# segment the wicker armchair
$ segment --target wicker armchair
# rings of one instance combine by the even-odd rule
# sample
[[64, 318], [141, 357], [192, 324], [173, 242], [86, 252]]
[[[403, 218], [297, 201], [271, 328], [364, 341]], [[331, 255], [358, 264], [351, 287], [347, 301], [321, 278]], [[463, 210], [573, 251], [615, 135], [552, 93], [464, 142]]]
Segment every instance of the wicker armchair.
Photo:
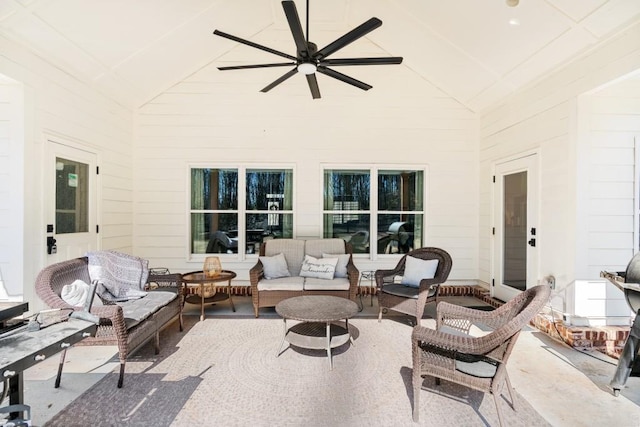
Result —
[[[416, 317], [416, 324], [419, 325], [424, 312], [425, 304], [432, 301], [437, 301], [439, 290], [439, 285], [446, 281], [452, 268], [452, 260], [450, 255], [443, 249], [432, 247], [426, 247], [410, 251], [402, 257], [394, 269], [388, 270], [376, 270], [375, 275], [379, 305], [379, 313], [378, 320], [381, 321], [383, 312], [389, 309]], [[406, 286], [395, 282], [396, 276], [404, 276], [406, 261], [408, 256], [424, 260], [438, 260], [438, 264], [433, 278], [426, 278], [421, 280], [418, 288]]]
[[[504, 425], [499, 402], [505, 384], [509, 393], [512, 407], [515, 410], [512, 388], [506, 370], [506, 364], [521, 330], [542, 308], [549, 298], [551, 288], [541, 285], [528, 289], [494, 311], [482, 311], [440, 302], [437, 307], [437, 330], [419, 326], [414, 327], [412, 335], [413, 367], [413, 420], [419, 422], [419, 400], [423, 376], [434, 376], [437, 385], [442, 378], [493, 395], [500, 425]], [[489, 334], [479, 337], [469, 336], [469, 329], [475, 322], [493, 329]]]
[[[159, 353], [159, 331], [166, 324], [178, 318], [181, 332], [183, 328], [182, 309], [183, 305], [182, 290], [182, 276], [178, 274], [167, 274], [157, 275], [149, 274], [148, 284], [153, 284], [153, 288], [160, 290], [167, 287], [173, 292], [177, 292], [179, 296], [165, 306], [160, 308], [146, 319], [128, 328], [129, 319], [125, 318], [122, 306], [116, 304], [99, 306], [94, 305], [89, 311], [100, 318], [95, 337], [86, 338], [76, 345], [118, 345], [120, 368], [120, 374], [117, 387], [122, 388], [126, 361], [127, 357], [151, 339], [155, 339], [155, 352]], [[82, 307], [75, 307], [67, 304], [61, 297], [62, 288], [78, 279], [91, 284], [88, 268], [88, 261], [86, 257], [69, 260], [47, 266], [38, 275], [35, 286], [37, 294], [48, 307], [66, 310], [82, 310]], [[55, 387], [59, 387], [66, 350], [62, 352]]]

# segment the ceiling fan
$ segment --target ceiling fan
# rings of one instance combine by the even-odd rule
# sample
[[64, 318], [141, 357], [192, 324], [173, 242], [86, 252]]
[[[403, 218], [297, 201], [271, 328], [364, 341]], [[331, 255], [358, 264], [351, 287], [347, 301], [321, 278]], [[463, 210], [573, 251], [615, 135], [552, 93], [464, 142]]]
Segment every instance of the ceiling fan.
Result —
[[309, 0], [307, 0], [306, 15], [306, 37], [305, 37], [294, 1], [284, 0], [282, 4], [296, 47], [297, 52], [295, 56], [216, 30], [214, 34], [288, 59], [290, 62], [235, 66], [217, 67], [221, 71], [231, 70], [293, 66], [295, 67], [261, 90], [261, 92], [267, 92], [297, 73], [305, 74], [313, 99], [321, 98], [315, 72], [318, 72], [364, 90], [370, 90], [372, 86], [327, 67], [330, 66], [380, 65], [393, 64], [402, 64], [403, 57], [344, 58], [333, 59], [327, 57], [382, 25], [382, 21], [374, 17], [355, 28], [321, 49], [317, 50], [317, 45], [309, 41]]

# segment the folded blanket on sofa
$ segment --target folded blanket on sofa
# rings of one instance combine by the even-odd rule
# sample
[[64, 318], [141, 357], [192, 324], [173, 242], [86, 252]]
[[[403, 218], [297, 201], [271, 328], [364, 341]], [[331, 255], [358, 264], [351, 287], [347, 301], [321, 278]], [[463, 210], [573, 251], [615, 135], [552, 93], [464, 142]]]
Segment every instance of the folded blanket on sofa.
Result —
[[115, 302], [124, 301], [141, 298], [147, 294], [143, 289], [149, 276], [148, 261], [134, 256], [114, 251], [95, 251], [87, 253], [88, 261], [88, 269], [91, 280], [98, 280], [99, 284], [97, 288], [96, 293], [104, 302]]

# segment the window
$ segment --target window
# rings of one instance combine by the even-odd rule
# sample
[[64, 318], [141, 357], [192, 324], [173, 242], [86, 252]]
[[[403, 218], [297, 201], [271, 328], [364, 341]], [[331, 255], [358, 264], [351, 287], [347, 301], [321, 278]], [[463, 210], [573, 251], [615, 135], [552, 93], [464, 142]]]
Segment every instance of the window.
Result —
[[371, 253], [386, 254], [405, 253], [422, 245], [423, 239], [424, 205], [424, 170], [412, 170], [324, 169], [324, 179], [323, 234], [325, 238], [334, 237], [342, 238], [352, 244], [354, 253]]
[[89, 213], [89, 199], [88, 194], [89, 172], [89, 165], [75, 161], [62, 158], [56, 156], [56, 184], [55, 201], [56, 205], [55, 228], [57, 234], [88, 232]]
[[289, 237], [293, 237], [293, 173], [291, 169], [205, 168], [192, 168], [190, 172], [191, 178], [191, 254], [213, 253], [228, 254], [238, 253], [240, 248], [244, 248], [241, 252], [248, 254], [257, 253], [262, 242], [266, 239]]

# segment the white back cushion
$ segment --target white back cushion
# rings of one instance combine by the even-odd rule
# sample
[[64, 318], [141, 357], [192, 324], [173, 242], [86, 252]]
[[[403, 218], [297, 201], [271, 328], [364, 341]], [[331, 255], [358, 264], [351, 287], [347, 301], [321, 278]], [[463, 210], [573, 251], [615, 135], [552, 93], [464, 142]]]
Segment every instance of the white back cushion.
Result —
[[419, 259], [411, 256], [406, 256], [404, 275], [401, 283], [404, 285], [418, 288], [422, 279], [434, 279], [438, 264], [438, 259], [426, 260]]

